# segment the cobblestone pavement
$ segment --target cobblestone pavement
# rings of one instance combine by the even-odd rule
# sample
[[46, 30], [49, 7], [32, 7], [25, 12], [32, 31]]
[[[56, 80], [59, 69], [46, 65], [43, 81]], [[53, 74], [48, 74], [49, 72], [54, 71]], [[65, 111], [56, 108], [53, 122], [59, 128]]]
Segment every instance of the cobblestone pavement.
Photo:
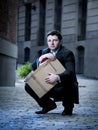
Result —
[[53, 110], [46, 114], [42, 115], [38, 115], [34, 113], [36, 109], [40, 109], [37, 103], [25, 92], [24, 87], [24, 83], [22, 79], [17, 78], [16, 85], [16, 87], [0, 87], [0, 130], [52, 130], [50, 129], [57, 130], [98, 130], [98, 80], [89, 79], [84, 77], [80, 75], [77, 75], [79, 84], [80, 99], [80, 103], [79, 105], [75, 105], [74, 111], [72, 116], [62, 116], [61, 113], [63, 109], [61, 102], [57, 102], [57, 106], [59, 106], [54, 110]]

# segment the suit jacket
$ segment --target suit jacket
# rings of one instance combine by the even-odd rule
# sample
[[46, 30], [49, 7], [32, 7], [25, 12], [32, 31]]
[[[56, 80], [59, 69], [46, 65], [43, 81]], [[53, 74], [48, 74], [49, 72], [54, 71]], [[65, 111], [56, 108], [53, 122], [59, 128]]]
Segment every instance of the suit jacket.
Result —
[[[61, 46], [58, 51], [56, 55], [56, 57], [60, 62], [66, 69], [63, 73], [59, 74], [61, 82], [62, 83], [59, 83], [53, 88], [54, 90], [55, 91], [61, 94], [58, 95], [60, 96], [58, 97], [57, 98], [55, 94], [54, 96], [54, 100], [63, 100], [63, 99], [67, 101], [65, 102], [71, 102], [79, 104], [77, 103], [79, 103], [79, 99], [78, 84], [75, 71], [75, 58], [73, 52], [69, 50], [63, 46]], [[37, 68], [38, 64], [38, 59], [32, 63], [32, 69], [35, 70]], [[49, 48], [45, 48], [44, 50], [43, 48], [42, 55], [50, 52], [50, 49]]]

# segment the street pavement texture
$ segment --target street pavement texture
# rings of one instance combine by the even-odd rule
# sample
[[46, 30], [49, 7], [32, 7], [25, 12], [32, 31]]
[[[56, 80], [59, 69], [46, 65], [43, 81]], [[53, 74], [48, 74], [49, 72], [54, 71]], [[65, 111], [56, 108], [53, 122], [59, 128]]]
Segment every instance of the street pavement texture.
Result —
[[92, 79], [87, 78], [81, 75], [77, 75], [78, 80], [79, 84], [79, 90], [80, 96], [79, 94], [80, 102], [77, 106], [77, 103], [74, 108], [73, 115], [71, 116], [62, 116], [61, 114], [63, 110], [63, 107], [61, 102], [56, 102], [57, 106], [57, 108], [53, 110], [46, 114], [43, 114], [39, 115], [35, 114], [35, 111], [40, 109], [40, 108], [33, 98], [31, 97], [25, 92], [24, 87], [24, 81], [17, 76], [16, 75], [16, 80], [15, 87], [0, 87], [0, 130], [98, 130], [98, 80]]

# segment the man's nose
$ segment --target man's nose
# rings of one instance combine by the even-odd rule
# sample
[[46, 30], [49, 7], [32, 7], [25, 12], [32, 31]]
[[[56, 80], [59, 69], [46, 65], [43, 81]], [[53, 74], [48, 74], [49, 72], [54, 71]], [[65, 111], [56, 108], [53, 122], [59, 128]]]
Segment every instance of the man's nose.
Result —
[[51, 44], [54, 44], [54, 40], [53, 41], [52, 39]]

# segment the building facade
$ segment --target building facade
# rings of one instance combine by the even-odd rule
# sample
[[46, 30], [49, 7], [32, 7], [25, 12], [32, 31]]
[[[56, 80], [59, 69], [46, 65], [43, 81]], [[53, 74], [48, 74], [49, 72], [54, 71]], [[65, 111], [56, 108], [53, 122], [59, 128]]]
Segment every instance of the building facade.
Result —
[[10, 0], [2, 0], [4, 1], [0, 1], [0, 86], [15, 86], [15, 82], [16, 76], [15, 72], [16, 68], [17, 51], [17, 43], [16, 45], [17, 37], [17, 30], [16, 26], [17, 18], [17, 4], [18, 6], [17, 0], [16, 1]]
[[40, 54], [41, 50], [47, 46], [46, 39], [46, 33], [51, 30], [55, 29], [60, 31], [62, 33], [63, 39], [63, 45], [70, 49], [74, 52], [76, 60], [76, 72], [92, 78], [98, 78], [98, 0], [46, 0], [20, 0], [20, 2], [18, 12], [18, 31], [17, 35], [18, 39], [18, 63], [22, 64], [28, 61], [32, 62], [36, 57]]

